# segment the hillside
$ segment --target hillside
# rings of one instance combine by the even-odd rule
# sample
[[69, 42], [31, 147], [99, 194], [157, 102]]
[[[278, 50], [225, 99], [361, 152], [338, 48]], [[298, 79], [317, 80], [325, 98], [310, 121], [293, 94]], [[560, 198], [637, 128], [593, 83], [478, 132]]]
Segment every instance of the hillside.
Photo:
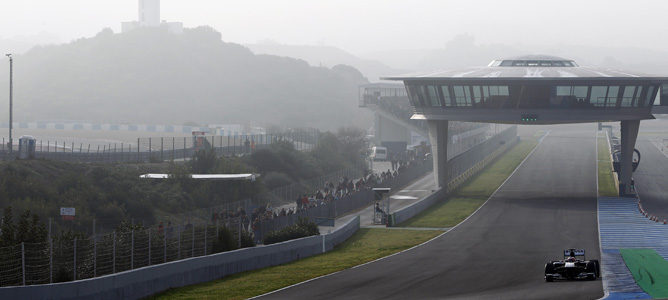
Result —
[[247, 44], [246, 46], [252, 51], [257, 54], [264, 54], [296, 58], [304, 60], [313, 66], [333, 66], [339, 64], [349, 65], [355, 67], [371, 81], [378, 81], [380, 76], [385, 76], [406, 73], [406, 71], [391, 68], [377, 60], [367, 59], [362, 59], [337, 47], [327, 46], [295, 45], [287, 45], [267, 42], [269, 43]]
[[[101, 122], [169, 123], [178, 124], [189, 121], [200, 123], [242, 123], [251, 120], [257, 124], [276, 124], [284, 126], [310, 126], [329, 129], [351, 124], [366, 127], [372, 120], [369, 113], [357, 107], [357, 85], [367, 81], [355, 68], [340, 65], [330, 68], [312, 67], [302, 60], [265, 55], [255, 55], [243, 46], [222, 41], [220, 33], [208, 27], [186, 29], [182, 35], [173, 35], [163, 30], [147, 28], [118, 35], [107, 28], [94, 37], [76, 40], [68, 44], [38, 47], [15, 57], [15, 121], [35, 121], [47, 119], [90, 120]], [[7, 84], [7, 72], [0, 72], [0, 93], [4, 94]], [[2, 96], [0, 106], [6, 107], [6, 98]]]

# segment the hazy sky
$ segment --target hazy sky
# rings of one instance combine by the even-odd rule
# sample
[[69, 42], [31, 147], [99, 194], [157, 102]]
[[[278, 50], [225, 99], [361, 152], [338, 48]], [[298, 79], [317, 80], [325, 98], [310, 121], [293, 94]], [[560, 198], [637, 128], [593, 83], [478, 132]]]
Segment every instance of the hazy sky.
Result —
[[[432, 0], [268, 0], [264, 1], [252, 0], [162, 0], [162, 19], [183, 22], [186, 27], [209, 25], [220, 31], [224, 40], [239, 43], [254, 43], [265, 39], [287, 44], [322, 44], [336, 46], [357, 54], [390, 49], [418, 49], [443, 47], [445, 42], [458, 34], [467, 33], [474, 36], [477, 42], [484, 44], [497, 43], [535, 45], [570, 44], [617, 46], [632, 45], [659, 50], [668, 50], [668, 22], [664, 19], [668, 14], [668, 1], [662, 0], [579, 0], [575, 1], [503, 0], [454, 1]], [[33, 35], [43, 31], [55, 35], [64, 42], [81, 37], [90, 37], [105, 27], [111, 27], [116, 32], [120, 32], [120, 21], [137, 20], [137, 0], [5, 0], [0, 10], [0, 38], [8, 38], [19, 35]]]

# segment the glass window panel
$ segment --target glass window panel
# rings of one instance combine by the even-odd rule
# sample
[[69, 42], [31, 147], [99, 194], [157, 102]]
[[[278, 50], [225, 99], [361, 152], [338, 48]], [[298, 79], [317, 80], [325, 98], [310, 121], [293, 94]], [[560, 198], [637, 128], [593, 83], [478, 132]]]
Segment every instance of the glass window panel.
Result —
[[468, 86], [453, 86], [453, 89], [455, 98], [456, 106], [470, 106], [471, 98], [470, 91]]
[[652, 86], [649, 86], [648, 91], [646, 96], [646, 100], [644, 101], [645, 105], [646, 106], [652, 105], [650, 104], [653, 103], [652, 98], [653, 95], [655, 90], [655, 86], [654, 85], [650, 85]]
[[654, 105], [660, 105], [661, 103], [661, 97], [664, 89], [663, 86], [657, 86], [657, 91], [656, 96], [654, 100]]
[[473, 91], [474, 101], [476, 104], [480, 104], [482, 100], [481, 93], [481, 91], [480, 86], [473, 86]]
[[418, 88], [417, 86], [409, 85], [405, 88], [407, 88], [409, 95], [409, 99], [412, 105], [418, 107], [420, 106], [418, 92]]
[[441, 86], [441, 90], [444, 97], [446, 107], [452, 106], [451, 98], [449, 88], [449, 86], [445, 85], [446, 86]]
[[455, 106], [462, 106], [459, 104], [463, 101], [464, 97], [464, 88], [461, 86], [453, 86], [453, 89], [455, 101]]
[[494, 96], [499, 95], [498, 86], [489, 86], [490, 94], [490, 95]]
[[587, 98], [588, 90], [589, 87], [587, 86], [574, 86], [573, 89], [573, 95], [579, 100], [584, 100]]
[[608, 87], [606, 86], [592, 86], [592, 89], [590, 99], [590, 103], [595, 107], [605, 107], [606, 95]]
[[441, 105], [438, 93], [435, 86], [429, 85], [431, 86], [427, 86], [427, 90], [430, 101], [431, 106], [434, 107], [440, 107]]
[[606, 99], [606, 107], [616, 107], [617, 105], [617, 99], [619, 95], [620, 86], [610, 86], [608, 90], [608, 93]]
[[509, 96], [509, 90], [508, 86], [498, 86], [499, 94], [497, 95], [505, 96]]
[[483, 98], [484, 96], [483, 102], [487, 100], [490, 94], [489, 91], [489, 86], [483, 86], [482, 88], [483, 94]]
[[570, 86], [557, 86], [556, 93], [557, 96], [568, 96], [572, 95], [572, 87]]
[[621, 103], [621, 107], [631, 107], [632, 102], [635, 91], [635, 86], [625, 86], [623, 94]]
[[471, 91], [469, 86], [464, 86], [465, 97], [466, 105], [467, 106], [471, 106], [472, 100], [472, 96]]
[[636, 92], [634, 98], [633, 106], [636, 107], [640, 106], [642, 105], [641, 101], [642, 99], [640, 98], [642, 94], [643, 88], [643, 86], [637, 86], [636, 88]]

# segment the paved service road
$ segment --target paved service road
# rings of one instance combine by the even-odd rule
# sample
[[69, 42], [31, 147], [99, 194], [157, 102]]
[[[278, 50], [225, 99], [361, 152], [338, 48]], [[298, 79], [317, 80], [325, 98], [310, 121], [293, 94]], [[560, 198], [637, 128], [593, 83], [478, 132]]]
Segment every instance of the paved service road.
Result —
[[587, 249], [588, 258], [599, 258], [596, 201], [595, 127], [579, 125], [579, 127], [566, 126], [564, 130], [553, 128], [551, 133], [517, 171], [481, 209], [464, 223], [432, 241], [414, 249], [371, 263], [308, 282], [267, 295], [268, 299], [419, 299], [464, 298], [514, 299], [595, 299], [603, 296], [601, 281], [558, 282], [546, 283], [543, 278], [544, 264], [547, 260], [559, 258], [564, 248], [574, 247]]
[[633, 175], [637, 188], [640, 199], [644, 209], [651, 214], [657, 216], [661, 219], [668, 219], [668, 176], [666, 176], [666, 170], [668, 170], [668, 160], [654, 144], [645, 137], [640, 136], [636, 144], [636, 148], [641, 152], [641, 161]]

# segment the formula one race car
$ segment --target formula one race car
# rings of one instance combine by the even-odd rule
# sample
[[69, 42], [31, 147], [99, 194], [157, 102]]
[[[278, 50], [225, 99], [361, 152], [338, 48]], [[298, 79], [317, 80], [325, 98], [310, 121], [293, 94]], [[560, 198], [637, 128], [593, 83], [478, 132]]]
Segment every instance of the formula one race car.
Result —
[[564, 259], [557, 261], [551, 261], [545, 264], [545, 281], [550, 282], [556, 279], [574, 280], [581, 279], [595, 280], [598, 277], [600, 277], [600, 266], [598, 260], [585, 260], [585, 249], [566, 249], [564, 252]]

